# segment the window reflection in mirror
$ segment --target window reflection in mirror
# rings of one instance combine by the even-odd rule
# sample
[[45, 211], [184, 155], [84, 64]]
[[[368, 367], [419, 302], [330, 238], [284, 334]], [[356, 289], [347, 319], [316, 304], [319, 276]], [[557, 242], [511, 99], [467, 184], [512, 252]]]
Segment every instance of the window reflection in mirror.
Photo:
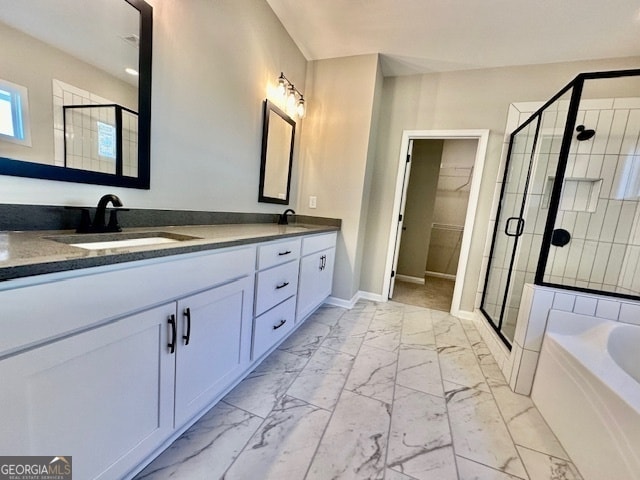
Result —
[[262, 156], [260, 178], [259, 201], [266, 203], [289, 204], [290, 185], [295, 129], [295, 121], [275, 105], [265, 99], [262, 148]]
[[[0, 174], [149, 189], [149, 163], [152, 8], [142, 0], [61, 0], [32, 3], [0, 0], [0, 37], [3, 47], [0, 57], [0, 90], [3, 81], [20, 85], [29, 95], [29, 117], [21, 117], [25, 129], [30, 131], [30, 144], [0, 140]], [[106, 146], [109, 141], [113, 142], [109, 150]]]

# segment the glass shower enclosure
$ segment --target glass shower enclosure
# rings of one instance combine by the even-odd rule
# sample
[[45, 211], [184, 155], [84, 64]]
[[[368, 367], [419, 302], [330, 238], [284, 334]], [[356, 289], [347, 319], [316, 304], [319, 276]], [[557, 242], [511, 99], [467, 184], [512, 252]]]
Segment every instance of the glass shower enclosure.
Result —
[[511, 133], [480, 309], [507, 346], [513, 341], [523, 287], [528, 283], [629, 298], [640, 299], [640, 117], [640, 70], [582, 73]]

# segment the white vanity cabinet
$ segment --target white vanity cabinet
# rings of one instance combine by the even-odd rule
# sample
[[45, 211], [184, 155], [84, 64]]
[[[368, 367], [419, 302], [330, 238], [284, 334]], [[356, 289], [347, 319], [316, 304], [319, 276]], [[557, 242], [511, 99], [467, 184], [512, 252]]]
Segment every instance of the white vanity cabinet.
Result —
[[170, 257], [160, 262], [90, 273], [31, 286], [0, 291], [0, 303], [3, 307], [2, 323], [6, 328], [0, 351], [0, 425], [0, 452], [9, 455], [72, 455], [74, 479], [122, 479], [148, 458], [179, 429], [213, 404], [249, 368], [256, 248], [252, 247], [224, 250], [215, 253]]
[[331, 233], [304, 237], [302, 241], [302, 257], [300, 263], [300, 270], [298, 288], [296, 316], [298, 322], [303, 320], [321, 304], [331, 294], [335, 256], [336, 239], [337, 233]]
[[85, 479], [100, 478], [120, 478], [153, 451], [173, 431], [174, 358], [165, 351], [170, 336], [166, 326], [168, 317], [175, 314], [175, 303], [158, 307], [17, 355], [0, 361], [0, 415], [2, 419], [2, 433], [0, 437], [0, 451], [5, 455], [54, 455], [73, 456], [73, 478]]
[[185, 254], [25, 278], [0, 283], [0, 452], [4, 455], [45, 455], [72, 456], [74, 478], [108, 480], [130, 478], [244, 377], [331, 293], [336, 234], [332, 232]]
[[295, 315], [296, 295], [298, 286], [299, 260], [301, 248], [301, 241], [299, 237], [295, 239], [268, 243], [258, 247], [255, 305], [255, 314], [252, 343], [252, 360], [257, 360], [292, 331], [295, 321]]

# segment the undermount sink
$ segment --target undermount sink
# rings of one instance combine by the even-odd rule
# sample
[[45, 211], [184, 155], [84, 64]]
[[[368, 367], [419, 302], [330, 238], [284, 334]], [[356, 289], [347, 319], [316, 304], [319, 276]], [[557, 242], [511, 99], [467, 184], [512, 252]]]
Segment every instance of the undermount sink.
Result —
[[200, 239], [199, 237], [163, 232], [141, 232], [137, 233], [90, 234], [52, 236], [44, 238], [88, 250], [99, 250], [143, 246], [167, 244]]

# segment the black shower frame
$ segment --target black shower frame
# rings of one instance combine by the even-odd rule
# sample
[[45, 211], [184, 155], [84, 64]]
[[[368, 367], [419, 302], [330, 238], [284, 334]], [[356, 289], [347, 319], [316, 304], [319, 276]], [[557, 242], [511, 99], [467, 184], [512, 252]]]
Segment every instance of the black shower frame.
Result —
[[[538, 121], [536, 128], [523, 197], [526, 200], [533, 162], [543, 113], [548, 107], [571, 90], [571, 96], [556, 171], [543, 238], [534, 281], [536, 285], [607, 296], [636, 300], [640, 300], [639, 296], [552, 283], [544, 281], [544, 273], [546, 268], [551, 245], [551, 238], [556, 220], [561, 198], [562, 188], [575, 126], [585, 80], [610, 79], [631, 76], [640, 76], [640, 68], [614, 71], [588, 72], [579, 74], [511, 133], [500, 195], [490, 250], [481, 303], [480, 310], [487, 319], [491, 326], [510, 351], [512, 347], [511, 341], [503, 335], [501, 330], [513, 270], [518, 243], [520, 235], [516, 236], [514, 241], [503, 300], [497, 326], [493, 321], [484, 306], [496, 238], [498, 234], [500, 216], [502, 208], [502, 201], [506, 186], [506, 181], [510, 166], [513, 143], [516, 135], [534, 121]], [[524, 199], [520, 210], [519, 219], [523, 221], [525, 203]]]

